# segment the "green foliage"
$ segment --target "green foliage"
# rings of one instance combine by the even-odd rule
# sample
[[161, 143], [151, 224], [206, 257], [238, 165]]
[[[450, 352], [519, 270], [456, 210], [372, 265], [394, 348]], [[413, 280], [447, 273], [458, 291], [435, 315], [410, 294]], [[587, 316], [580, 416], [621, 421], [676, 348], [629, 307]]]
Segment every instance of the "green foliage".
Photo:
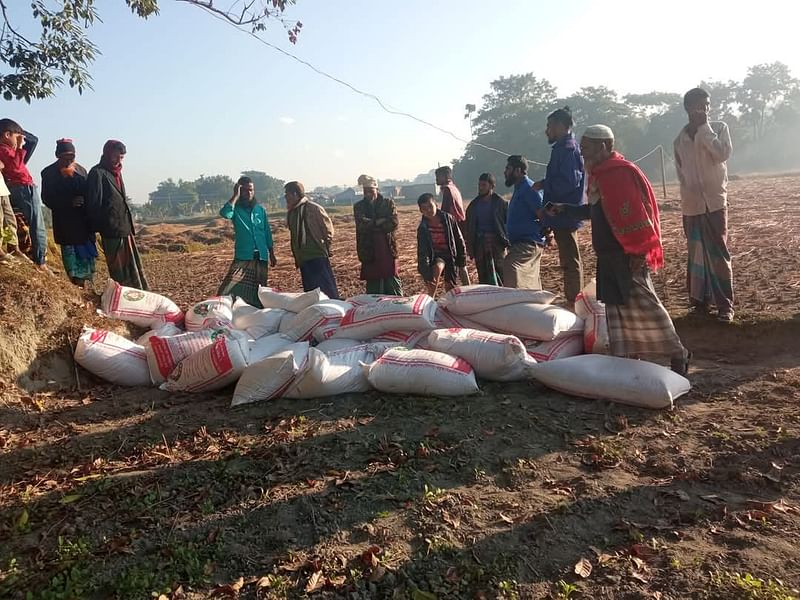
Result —
[[[10, 72], [0, 73], [0, 92], [6, 100], [19, 99], [27, 101], [53, 96], [58, 88], [66, 83], [80, 93], [91, 86], [90, 67], [100, 50], [87, 36], [96, 21], [101, 21], [95, 0], [72, 0], [55, 3], [58, 8], [52, 8], [49, 0], [31, 0], [29, 12], [20, 10], [11, 14], [11, 0], [0, 0], [0, 17], [3, 21], [0, 36], [0, 63], [5, 64]], [[248, 27], [255, 32], [265, 30], [267, 21], [278, 20], [284, 26], [292, 43], [296, 42], [302, 24], [284, 21], [281, 16], [287, 5], [295, 0], [252, 0], [243, 10], [234, 6], [227, 10], [215, 7], [208, 0], [179, 0], [184, 3], [203, 9], [236, 25]], [[123, 0], [135, 16], [146, 19], [159, 13], [158, 0]], [[18, 0], [14, 0], [14, 4], [23, 4]]]
[[780, 582], [771, 579], [765, 580], [754, 576], [749, 573], [744, 574], [724, 572], [712, 574], [711, 579], [712, 587], [718, 592], [724, 594], [724, 597], [733, 600], [796, 600], [796, 596]]

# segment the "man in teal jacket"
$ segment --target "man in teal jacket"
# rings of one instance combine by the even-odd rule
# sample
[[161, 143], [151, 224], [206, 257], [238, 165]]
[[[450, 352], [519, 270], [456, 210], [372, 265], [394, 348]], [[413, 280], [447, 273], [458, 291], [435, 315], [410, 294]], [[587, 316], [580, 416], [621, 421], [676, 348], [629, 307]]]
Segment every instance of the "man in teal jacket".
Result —
[[222, 217], [233, 221], [235, 238], [235, 252], [234, 259], [216, 295], [231, 295], [240, 297], [252, 306], [262, 307], [258, 297], [258, 285], [267, 285], [269, 260], [269, 266], [275, 267], [277, 263], [273, 248], [273, 240], [267, 212], [255, 197], [255, 189], [252, 180], [248, 177], [242, 176], [234, 187], [233, 197], [219, 210]]

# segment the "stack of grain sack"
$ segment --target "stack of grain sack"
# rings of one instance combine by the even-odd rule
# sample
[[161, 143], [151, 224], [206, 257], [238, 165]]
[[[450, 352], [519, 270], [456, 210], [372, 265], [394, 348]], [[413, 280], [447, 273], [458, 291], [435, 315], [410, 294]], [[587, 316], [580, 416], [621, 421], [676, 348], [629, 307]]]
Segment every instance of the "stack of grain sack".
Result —
[[110, 280], [102, 299], [102, 314], [151, 329], [134, 342], [108, 331], [86, 328], [78, 341], [74, 359], [86, 369], [110, 382], [129, 386], [156, 385], [167, 391], [201, 392], [217, 390], [236, 383], [231, 406], [281, 398], [311, 398], [370, 391], [427, 396], [463, 396], [479, 392], [478, 380], [506, 382], [535, 379], [550, 387], [576, 396], [606, 399], [653, 408], [667, 407], [690, 388], [687, 380], [658, 365], [607, 356], [608, 340], [604, 309], [594, 296], [593, 285], [587, 286], [577, 301], [577, 314], [552, 304], [555, 296], [551, 292], [480, 285], [457, 287], [436, 301], [424, 294], [408, 297], [360, 295], [342, 301], [329, 299], [319, 290], [302, 293], [283, 293], [268, 287], [259, 288], [260, 309], [229, 297], [214, 297], [195, 304], [184, 315], [172, 301], [157, 294], [126, 288]]

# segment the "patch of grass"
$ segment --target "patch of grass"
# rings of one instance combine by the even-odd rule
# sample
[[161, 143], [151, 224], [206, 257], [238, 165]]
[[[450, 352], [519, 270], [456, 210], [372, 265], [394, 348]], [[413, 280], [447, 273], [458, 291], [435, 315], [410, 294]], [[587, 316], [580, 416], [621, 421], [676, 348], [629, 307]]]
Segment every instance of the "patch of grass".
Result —
[[567, 600], [572, 597], [572, 594], [578, 591], [578, 587], [575, 585], [567, 582], [563, 580], [559, 580], [556, 584], [556, 595], [555, 597], [559, 600]]
[[723, 597], [733, 600], [797, 600], [797, 596], [793, 595], [794, 591], [786, 587], [778, 580], [769, 579], [765, 580], [748, 573], [741, 574], [736, 572], [723, 572], [711, 574], [711, 586], [717, 590], [719, 594], [714, 597]]

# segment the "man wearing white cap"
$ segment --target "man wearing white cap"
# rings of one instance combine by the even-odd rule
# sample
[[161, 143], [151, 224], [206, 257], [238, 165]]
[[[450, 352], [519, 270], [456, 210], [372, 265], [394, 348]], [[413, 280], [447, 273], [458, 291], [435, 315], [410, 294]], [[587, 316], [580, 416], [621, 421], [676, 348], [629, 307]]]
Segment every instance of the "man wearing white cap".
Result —
[[356, 228], [356, 241], [358, 257], [361, 263], [360, 279], [366, 281], [366, 293], [370, 294], [393, 295], [402, 296], [402, 290], [397, 259], [398, 255], [396, 232], [398, 225], [397, 211], [393, 201], [382, 196], [378, 190], [378, 181], [373, 177], [361, 174], [358, 179], [358, 184], [363, 188], [364, 198], [353, 206]]
[[651, 185], [639, 168], [614, 150], [614, 133], [606, 125], [592, 125], [584, 132], [580, 145], [589, 179], [587, 191], [588, 205], [556, 204], [547, 209], [550, 214], [564, 214], [574, 218], [591, 219], [593, 247], [597, 256], [597, 298], [606, 304], [611, 355], [657, 361], [669, 357], [671, 369], [682, 375], [687, 375], [691, 355], [681, 343], [668, 312], [658, 298], [649, 274], [664, 265], [658, 206]]

